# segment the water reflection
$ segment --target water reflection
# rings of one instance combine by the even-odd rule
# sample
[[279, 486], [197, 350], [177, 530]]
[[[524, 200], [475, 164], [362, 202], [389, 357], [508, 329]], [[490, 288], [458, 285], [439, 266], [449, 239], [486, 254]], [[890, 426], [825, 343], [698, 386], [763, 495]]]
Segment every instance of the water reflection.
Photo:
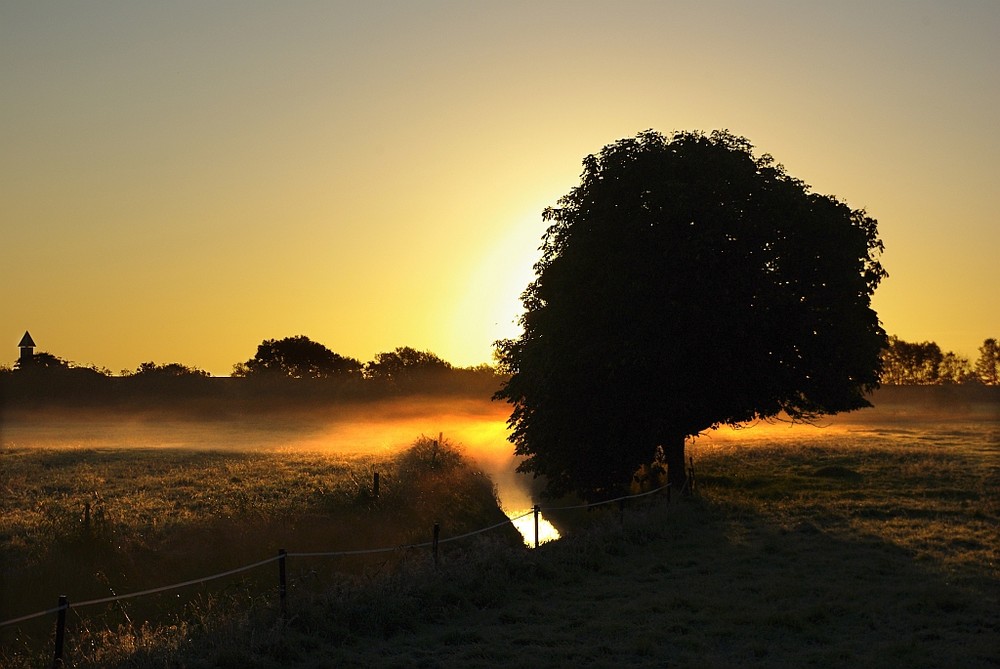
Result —
[[535, 515], [531, 508], [514, 511], [507, 511], [507, 515], [511, 518], [512, 523], [524, 538], [525, 544], [529, 547], [535, 547], [536, 543], [540, 544], [559, 539], [560, 535], [557, 529], [539, 512], [536, 538]]

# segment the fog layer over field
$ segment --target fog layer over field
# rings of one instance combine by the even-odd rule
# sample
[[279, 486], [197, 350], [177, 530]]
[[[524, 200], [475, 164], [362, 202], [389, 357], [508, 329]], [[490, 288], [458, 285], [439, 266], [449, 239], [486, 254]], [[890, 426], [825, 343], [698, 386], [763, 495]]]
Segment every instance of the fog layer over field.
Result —
[[[510, 405], [481, 398], [452, 398], [414, 397], [328, 404], [321, 407], [265, 407], [218, 410], [212, 407], [188, 407], [182, 412], [141, 412], [93, 409], [7, 410], [0, 417], [0, 447], [89, 448], [175, 448], [331, 452], [339, 454], [388, 455], [413, 443], [419, 437], [439, 438], [461, 447], [496, 482], [503, 507], [509, 512], [529, 509], [534, 502], [530, 477], [513, 473], [517, 462], [506, 434]], [[695, 438], [689, 451], [696, 457], [702, 448], [765, 438], [771, 440], [801, 440], [858, 438], [868, 434], [920, 440], [925, 437], [946, 447], [950, 435], [957, 440], [967, 436], [992, 444], [1000, 443], [1000, 394], [997, 387], [886, 387], [872, 397], [876, 407], [821, 419], [813, 425], [792, 425], [784, 421], [763, 422], [736, 429], [724, 427]]]
[[509, 406], [484, 399], [410, 398], [330, 405], [322, 408], [299, 408], [269, 409], [217, 415], [191, 408], [182, 413], [118, 411], [95, 409], [61, 409], [5, 411], [0, 422], [0, 447], [75, 448], [166, 448], [332, 452], [341, 455], [389, 455], [410, 445], [422, 435], [458, 446], [482, 468], [497, 485], [503, 505], [508, 510], [530, 509], [532, 502], [528, 488], [531, 478], [513, 473], [516, 463], [512, 445], [506, 441]]

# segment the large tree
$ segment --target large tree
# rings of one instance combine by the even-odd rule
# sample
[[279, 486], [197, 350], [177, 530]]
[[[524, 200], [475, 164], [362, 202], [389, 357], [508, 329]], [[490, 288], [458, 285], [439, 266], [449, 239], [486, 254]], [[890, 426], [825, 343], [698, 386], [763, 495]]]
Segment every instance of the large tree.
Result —
[[885, 335], [869, 299], [885, 273], [878, 259], [883, 248], [874, 219], [832, 197], [815, 194], [766, 155], [755, 157], [750, 142], [727, 132], [659, 134], [651, 130], [610, 145], [585, 159], [581, 183], [542, 214], [549, 223], [534, 278], [523, 294], [522, 336], [497, 343], [498, 360], [511, 378], [496, 395], [512, 404], [510, 438], [522, 460], [519, 470], [546, 477], [548, 495], [577, 492], [589, 499], [604, 499], [625, 489], [637, 468], [658, 460], [666, 465], [672, 486], [685, 483], [684, 440], [717, 426], [785, 415], [796, 421], [870, 405], [864, 395], [878, 386]]

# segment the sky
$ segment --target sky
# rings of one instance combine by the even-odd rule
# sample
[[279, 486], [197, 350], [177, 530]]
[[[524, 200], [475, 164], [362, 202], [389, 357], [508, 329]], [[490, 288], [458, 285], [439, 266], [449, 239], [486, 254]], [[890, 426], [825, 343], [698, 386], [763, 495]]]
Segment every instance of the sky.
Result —
[[253, 356], [261, 340], [303, 335], [363, 362], [401, 345], [431, 351], [460, 367], [492, 361], [492, 342], [518, 334], [519, 296], [530, 280], [544, 228], [540, 212], [579, 183], [582, 158], [640, 130], [730, 130], [786, 166], [788, 173], [878, 219], [889, 274], [872, 301], [887, 331], [909, 341], [930, 341], [973, 359], [985, 337], [1000, 337], [1000, 228], [994, 197], [1000, 169], [1000, 3], [995, 0], [816, 2], [798, 0], [407, 2], [360, 1], [64, 2], [0, 0], [0, 363], [12, 365], [25, 329], [41, 349], [80, 365], [132, 371], [142, 362], [178, 362], [221, 375]]

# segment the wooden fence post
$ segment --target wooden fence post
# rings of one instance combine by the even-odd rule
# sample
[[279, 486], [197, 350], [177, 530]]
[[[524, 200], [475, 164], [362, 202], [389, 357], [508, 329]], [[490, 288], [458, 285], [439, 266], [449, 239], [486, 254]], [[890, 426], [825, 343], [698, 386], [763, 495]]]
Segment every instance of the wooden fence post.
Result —
[[540, 507], [537, 503], [533, 506], [534, 522], [534, 547], [537, 548], [539, 547], [539, 525]]
[[373, 475], [373, 482], [372, 495], [375, 499], [379, 498], [380, 492], [380, 474], [376, 471]]
[[438, 548], [440, 532], [440, 523], [435, 523], [433, 527], [433, 533], [432, 550], [435, 569], [439, 563]]
[[63, 661], [63, 650], [65, 634], [66, 613], [69, 607], [67, 596], [61, 595], [58, 600], [58, 607], [54, 654], [52, 665], [53, 669], [60, 669], [64, 666]]
[[279, 578], [279, 591], [280, 613], [282, 619], [287, 618], [287, 591], [286, 568], [286, 561], [287, 553], [285, 549], [279, 549], [278, 554]]

